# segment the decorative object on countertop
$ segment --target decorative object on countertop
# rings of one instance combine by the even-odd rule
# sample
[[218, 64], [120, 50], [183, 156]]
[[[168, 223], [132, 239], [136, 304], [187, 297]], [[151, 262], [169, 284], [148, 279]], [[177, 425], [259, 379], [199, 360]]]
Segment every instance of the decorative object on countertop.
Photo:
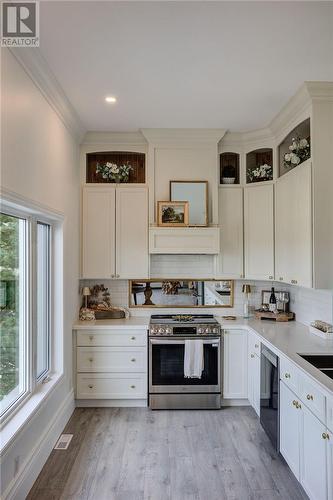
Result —
[[244, 294], [243, 313], [243, 317], [245, 318], [249, 318], [250, 316], [249, 309], [250, 305], [251, 285], [249, 284], [243, 284], [242, 287], [242, 293]]
[[[285, 291], [280, 291], [274, 290], [275, 295], [276, 299], [277, 310], [280, 311], [285, 312], [289, 312], [289, 303], [290, 299], [289, 292]], [[269, 300], [271, 295], [271, 291], [267, 290], [263, 290], [262, 293], [262, 310], [264, 310], [268, 311], [269, 309]]]
[[249, 167], [247, 173], [247, 175], [249, 183], [265, 181], [272, 180], [273, 176], [273, 170], [272, 166], [267, 164], [263, 164], [253, 168], [254, 167]]
[[80, 308], [79, 317], [80, 320], [87, 321], [91, 321], [95, 320], [95, 316], [94, 311], [89, 308], [88, 307], [88, 297], [92, 296], [91, 295], [91, 292], [89, 287], [83, 287], [82, 291], [82, 295], [84, 299], [84, 306]]
[[129, 312], [126, 308], [122, 307], [111, 306], [113, 307], [106, 309], [101, 309], [99, 306], [98, 308], [94, 310], [96, 320], [109, 319], [124, 319], [122, 318], [128, 319], [129, 317]]
[[222, 319], [227, 320], [236, 320], [237, 318], [236, 316], [228, 315], [224, 316], [221, 316]]
[[189, 220], [189, 206], [188, 201], [158, 201], [158, 226], [173, 227], [181, 227], [188, 226]]
[[275, 287], [272, 287], [269, 301], [269, 311], [275, 313], [277, 313], [277, 302], [275, 293], [274, 288]]
[[314, 334], [323, 338], [332, 340], [333, 338], [333, 325], [323, 321], [319, 320], [316, 320], [311, 323], [309, 328], [310, 332], [314, 333]]
[[196, 181], [170, 180], [170, 200], [172, 201], [187, 200], [189, 204], [189, 217], [188, 224], [191, 226], [208, 226], [208, 181]]
[[236, 175], [236, 170], [234, 166], [232, 165], [227, 165], [223, 168], [222, 177], [222, 183], [225, 184], [233, 184], [235, 183]]
[[101, 174], [102, 178], [117, 183], [124, 183], [128, 182], [129, 178], [130, 171], [133, 170], [132, 166], [129, 164], [118, 165], [110, 162], [106, 162], [105, 164], [97, 163], [96, 168], [96, 173]]
[[295, 138], [292, 138], [292, 143], [289, 147], [289, 152], [284, 154], [283, 165], [285, 168], [289, 170], [295, 167], [310, 158], [311, 155], [310, 150], [310, 144], [308, 139], [304, 138], [301, 139], [299, 136], [295, 136]]
[[257, 319], [266, 320], [274, 320], [278, 322], [287, 322], [295, 319], [295, 314], [292, 312], [281, 312], [283, 311], [272, 312], [262, 309], [260, 309], [255, 311], [255, 316]]

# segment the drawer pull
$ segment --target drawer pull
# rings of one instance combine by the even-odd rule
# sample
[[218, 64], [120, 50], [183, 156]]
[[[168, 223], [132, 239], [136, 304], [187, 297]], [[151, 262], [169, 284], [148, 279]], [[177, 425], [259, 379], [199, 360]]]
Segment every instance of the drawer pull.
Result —
[[273, 276], [269, 276], [269, 280], [272, 280], [273, 278]]
[[92, 341], [93, 341], [94, 337], [93, 335], [89, 335], [89, 340]]
[[297, 407], [297, 401], [295, 400], [293, 400], [292, 404]]
[[325, 439], [329, 440], [330, 438], [329, 434], [324, 432], [323, 434], [322, 432], [322, 438]]
[[254, 358], [256, 356], [253, 354], [251, 354], [251, 358]]
[[135, 362], [136, 360], [136, 358], [132, 358], [131, 361], [131, 362]]
[[131, 385], [131, 388], [134, 389], [135, 389], [136, 386], [135, 385]]
[[312, 400], [313, 402], [314, 397], [313, 399], [313, 395], [307, 394], [306, 398], [307, 396], [307, 400]]
[[282, 281], [283, 281], [283, 277], [279, 277], [279, 280]]
[[92, 363], [93, 362], [93, 358], [89, 358], [89, 362]]
[[255, 348], [259, 348], [259, 344], [255, 344]]
[[289, 373], [285, 373], [285, 377], [286, 379], [291, 378], [290, 374]]
[[301, 409], [302, 407], [300, 403], [298, 403], [298, 400], [296, 406], [297, 409]]
[[91, 390], [94, 386], [92, 384], [89, 384], [88, 386]]
[[132, 342], [134, 340], [136, 340], [136, 338], [137, 337], [133, 336], [131, 338]]

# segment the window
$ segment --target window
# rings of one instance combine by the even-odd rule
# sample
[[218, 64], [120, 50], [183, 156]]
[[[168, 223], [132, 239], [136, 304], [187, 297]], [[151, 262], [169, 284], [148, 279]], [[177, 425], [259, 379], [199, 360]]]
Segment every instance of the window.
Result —
[[27, 251], [26, 220], [1, 213], [0, 218], [0, 337], [0, 404], [1, 414], [12, 406], [27, 390], [27, 366], [26, 362], [27, 352], [27, 294], [26, 263]]
[[27, 397], [33, 393], [50, 370], [51, 302], [51, 246], [52, 226], [44, 221], [39, 220], [31, 215], [24, 217], [8, 210], [8, 213], [0, 213], [0, 416], [2, 420], [8, 416]]

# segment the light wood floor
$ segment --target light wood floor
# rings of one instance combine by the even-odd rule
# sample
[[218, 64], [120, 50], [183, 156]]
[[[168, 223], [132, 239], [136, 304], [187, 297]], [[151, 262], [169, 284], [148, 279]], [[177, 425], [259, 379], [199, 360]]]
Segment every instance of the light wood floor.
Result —
[[50, 456], [28, 497], [29, 500], [81, 499], [98, 500], [137, 500], [141, 499], [160, 500], [241, 500], [245, 499], [268, 500], [284, 499], [293, 500], [306, 499], [307, 497], [283, 460], [273, 449], [252, 409], [244, 407], [223, 409], [219, 411], [154, 411], [144, 408], [118, 408], [76, 409], [64, 432], [75, 434], [67, 451], [53, 451]]

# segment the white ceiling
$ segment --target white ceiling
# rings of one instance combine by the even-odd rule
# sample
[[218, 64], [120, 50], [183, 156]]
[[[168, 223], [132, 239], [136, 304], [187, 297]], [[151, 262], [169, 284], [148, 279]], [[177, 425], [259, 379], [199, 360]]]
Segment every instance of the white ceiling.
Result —
[[[102, 2], [94, 1], [72, 2], [41, 2], [41, 51], [84, 124], [87, 130], [120, 131], [136, 130], [143, 127], [197, 127], [226, 128], [235, 132], [266, 126], [305, 80], [333, 80], [333, 2]], [[104, 103], [105, 95], [115, 95], [119, 101], [114, 105]]]

